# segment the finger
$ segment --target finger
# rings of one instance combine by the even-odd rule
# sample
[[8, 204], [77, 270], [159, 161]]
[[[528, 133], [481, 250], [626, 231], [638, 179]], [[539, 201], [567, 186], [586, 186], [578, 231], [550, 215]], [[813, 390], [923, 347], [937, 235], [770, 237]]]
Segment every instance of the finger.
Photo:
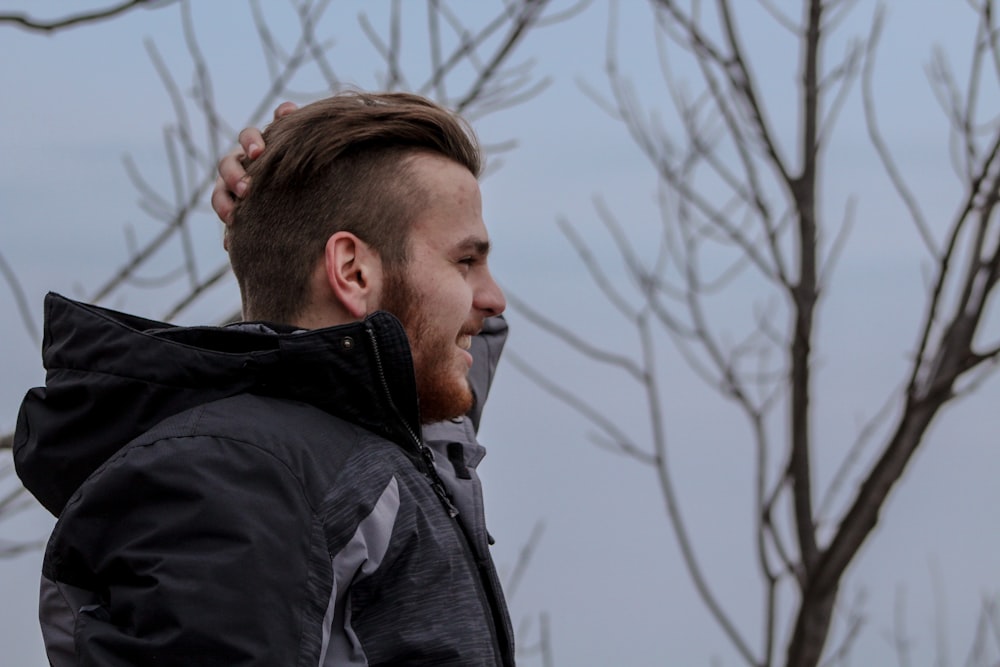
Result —
[[290, 101], [286, 101], [279, 105], [274, 112], [274, 119], [276, 120], [298, 109], [298, 105]]
[[241, 130], [238, 137], [238, 141], [246, 156], [252, 160], [259, 156], [264, 147], [264, 143], [262, 135], [259, 129], [254, 127], [249, 127]]
[[[224, 224], [228, 226], [232, 223], [233, 214], [235, 207], [235, 201], [230, 193], [228, 187], [220, 176], [217, 180], [211, 196], [211, 204], [213, 209]], [[227, 245], [224, 238], [224, 247]]]
[[218, 168], [219, 176], [229, 196], [241, 197], [245, 196], [248, 185], [245, 169], [242, 162], [244, 156], [241, 151], [233, 151], [222, 158], [219, 163]]

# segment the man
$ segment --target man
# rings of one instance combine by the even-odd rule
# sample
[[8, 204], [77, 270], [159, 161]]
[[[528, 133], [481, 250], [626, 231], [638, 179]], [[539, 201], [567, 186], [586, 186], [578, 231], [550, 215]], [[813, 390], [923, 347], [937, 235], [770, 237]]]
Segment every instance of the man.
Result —
[[[474, 138], [458, 118], [423, 98], [400, 94], [349, 94], [319, 101], [276, 121], [263, 135], [268, 149], [247, 168], [254, 185], [236, 208], [228, 246], [249, 323], [223, 328], [179, 328], [49, 296], [46, 309], [46, 388], [31, 391], [22, 406], [15, 438], [15, 459], [24, 484], [59, 518], [43, 563], [41, 618], [51, 665], [513, 665], [511, 628], [481, 520], [481, 499], [472, 468], [481, 456], [473, 432], [502, 340], [504, 299], [487, 266], [489, 248], [477, 181], [482, 159]], [[433, 429], [445, 439], [425, 443], [420, 426], [445, 420]], [[478, 335], [489, 322], [496, 337]]]

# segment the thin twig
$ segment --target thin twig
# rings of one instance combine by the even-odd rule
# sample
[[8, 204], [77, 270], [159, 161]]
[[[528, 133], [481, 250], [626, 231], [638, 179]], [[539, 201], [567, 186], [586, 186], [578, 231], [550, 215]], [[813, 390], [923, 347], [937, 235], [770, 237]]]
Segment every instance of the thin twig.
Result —
[[615, 451], [629, 456], [647, 465], [656, 465], [657, 461], [656, 457], [638, 446], [610, 420], [604, 416], [601, 410], [590, 405], [576, 395], [537, 370], [513, 350], [507, 350], [504, 354], [505, 360], [539, 387], [578, 413], [603, 432], [615, 443]]
[[890, 151], [879, 130], [873, 92], [875, 55], [881, 34], [884, 12], [880, 9], [873, 20], [864, 59], [861, 89], [867, 129], [872, 143], [895, 189], [910, 213], [913, 222], [921, 238], [933, 258], [938, 258], [940, 252], [934, 239], [931, 229], [915, 196], [906, 183]]
[[32, 340], [36, 342], [40, 340], [39, 332], [33, 318], [26, 294], [17, 276], [0, 251], [0, 273], [10, 289], [23, 324], [28, 334]]
[[51, 33], [63, 29], [111, 18], [138, 7], [160, 8], [171, 4], [175, 0], [129, 0], [106, 9], [83, 13], [68, 17], [47, 21], [33, 18], [21, 13], [0, 13], [0, 23], [9, 23], [26, 30]]
[[534, 525], [528, 538], [522, 545], [514, 565], [504, 584], [504, 590], [507, 596], [512, 599], [515, 595], [526, 572], [533, 556], [541, 541], [545, 527], [544, 522], [539, 520]]

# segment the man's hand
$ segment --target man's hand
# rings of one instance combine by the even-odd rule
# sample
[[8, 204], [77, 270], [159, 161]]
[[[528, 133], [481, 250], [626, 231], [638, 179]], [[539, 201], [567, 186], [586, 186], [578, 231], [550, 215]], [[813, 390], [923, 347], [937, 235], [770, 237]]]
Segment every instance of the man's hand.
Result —
[[[224, 248], [228, 249], [228, 229], [231, 225], [236, 199], [244, 197], [250, 184], [243, 165], [245, 159], [254, 160], [264, 151], [264, 142], [261, 131], [257, 128], [250, 127], [242, 130], [238, 137], [239, 145], [221, 159], [218, 165], [218, 176], [211, 198], [211, 204], [219, 218], [226, 226], [227, 231], [223, 241]], [[275, 120], [292, 112], [298, 108], [296, 104], [289, 102], [284, 102], [275, 109], [274, 114]]]

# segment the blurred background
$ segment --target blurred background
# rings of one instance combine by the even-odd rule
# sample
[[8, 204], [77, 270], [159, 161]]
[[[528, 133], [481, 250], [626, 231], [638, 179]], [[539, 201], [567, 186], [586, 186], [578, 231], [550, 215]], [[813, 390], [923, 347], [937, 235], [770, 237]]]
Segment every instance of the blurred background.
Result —
[[27, 388], [41, 383], [42, 300], [47, 290], [177, 324], [218, 324], [237, 315], [240, 300], [208, 201], [217, 162], [245, 125], [265, 125], [280, 101], [308, 102], [345, 87], [414, 90], [464, 113], [489, 153], [483, 191], [494, 273], [508, 294], [511, 337], [482, 423], [487, 516], [517, 629], [520, 665], [997, 665], [1000, 655], [997, 405], [1000, 331], [994, 288], [1000, 273], [999, 55], [993, 2], [828, 0], [734, 2], [521, 0], [395, 2], [359, 0], [74, 2], [0, 0], [0, 369], [0, 663], [20, 667], [46, 665], [36, 614], [38, 573], [45, 539], [54, 521], [19, 487], [10, 450], [19, 402]]

